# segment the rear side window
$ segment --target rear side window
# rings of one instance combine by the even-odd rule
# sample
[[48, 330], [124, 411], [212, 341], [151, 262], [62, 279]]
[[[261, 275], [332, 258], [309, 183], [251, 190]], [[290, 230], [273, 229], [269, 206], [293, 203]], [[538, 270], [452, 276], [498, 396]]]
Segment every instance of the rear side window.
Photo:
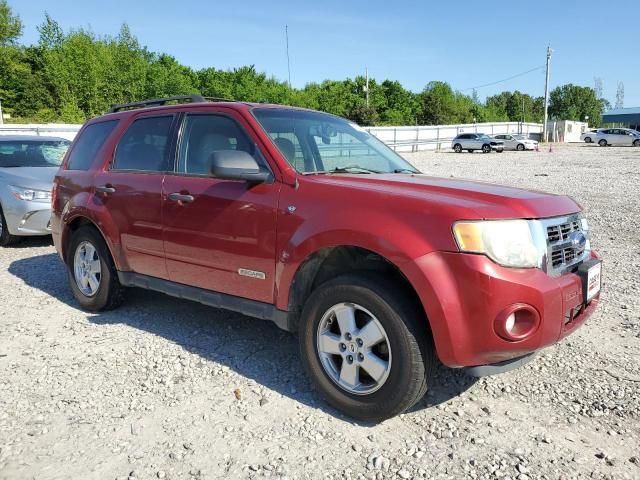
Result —
[[88, 170], [93, 163], [97, 155], [107, 139], [114, 129], [119, 120], [110, 120], [89, 125], [84, 129], [75, 143], [70, 152], [66, 168], [70, 170]]
[[168, 148], [173, 116], [162, 116], [158, 117], [146, 117], [134, 121], [125, 132], [117, 146], [112, 169], [119, 170], [154, 171], [160, 172], [168, 170]]

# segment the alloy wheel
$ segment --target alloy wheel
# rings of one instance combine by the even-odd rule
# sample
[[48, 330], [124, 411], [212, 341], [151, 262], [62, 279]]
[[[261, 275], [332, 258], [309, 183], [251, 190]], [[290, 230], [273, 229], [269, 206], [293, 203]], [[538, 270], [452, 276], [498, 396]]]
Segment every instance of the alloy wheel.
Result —
[[391, 367], [392, 357], [389, 339], [380, 321], [370, 312], [360, 305], [349, 303], [339, 303], [326, 311], [319, 323], [316, 336], [317, 351], [324, 370], [331, 380], [341, 388], [351, 394], [360, 395], [371, 394], [383, 386], [388, 377]]
[[74, 278], [77, 286], [83, 295], [90, 297], [94, 296], [99, 289], [102, 276], [101, 271], [101, 262], [96, 248], [88, 241], [83, 241], [78, 246], [75, 251], [73, 267], [74, 267]]

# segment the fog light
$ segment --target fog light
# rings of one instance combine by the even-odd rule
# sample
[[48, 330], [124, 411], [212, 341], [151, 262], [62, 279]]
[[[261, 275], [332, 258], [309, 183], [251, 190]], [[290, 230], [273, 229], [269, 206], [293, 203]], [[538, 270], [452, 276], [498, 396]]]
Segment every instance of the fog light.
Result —
[[525, 304], [513, 304], [502, 311], [496, 318], [494, 324], [495, 332], [504, 339], [510, 341], [520, 341], [525, 339], [534, 333], [537, 329], [540, 323], [540, 315], [533, 306]]
[[505, 322], [505, 328], [507, 332], [512, 332], [515, 325], [516, 315], [515, 313], [511, 313], [507, 318]]

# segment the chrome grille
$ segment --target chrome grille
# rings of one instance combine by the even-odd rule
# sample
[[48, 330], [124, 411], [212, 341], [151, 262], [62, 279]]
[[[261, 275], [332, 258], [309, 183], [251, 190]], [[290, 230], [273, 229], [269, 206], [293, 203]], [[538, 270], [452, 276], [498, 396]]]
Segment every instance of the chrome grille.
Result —
[[[590, 246], [588, 236], [588, 231], [583, 230], [581, 217], [578, 215], [574, 215], [567, 217], [561, 217], [542, 220], [546, 232], [547, 250], [547, 273], [554, 276], [560, 275], [577, 267], [589, 254]], [[587, 242], [582, 245], [574, 243], [576, 235], [571, 235], [575, 232], [582, 232]]]
[[573, 220], [573, 221], [557, 225], [547, 226], [547, 237], [549, 242], [557, 242], [561, 240], [566, 240], [573, 231], [577, 231], [581, 230], [580, 221], [578, 220]]

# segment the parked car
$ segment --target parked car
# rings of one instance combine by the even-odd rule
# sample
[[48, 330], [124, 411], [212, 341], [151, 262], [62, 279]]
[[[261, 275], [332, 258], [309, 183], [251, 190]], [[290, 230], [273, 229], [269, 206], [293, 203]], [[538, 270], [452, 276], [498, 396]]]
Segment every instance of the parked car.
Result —
[[594, 140], [601, 129], [591, 129], [581, 134], [580, 139], [580, 140], [585, 142], [586, 143], [593, 143]]
[[6, 246], [16, 242], [25, 236], [47, 235], [51, 233], [50, 224], [51, 211], [50, 204], [53, 179], [67, 149], [71, 142], [63, 138], [20, 135], [22, 136], [0, 136], [0, 246]]
[[467, 367], [470, 374], [480, 376], [510, 370], [530, 360], [535, 352], [575, 332], [593, 312], [599, 300], [601, 263], [590, 244], [588, 225], [580, 206], [569, 197], [462, 180], [426, 176], [355, 123], [329, 114], [278, 105], [227, 101], [207, 102], [200, 96], [190, 96], [171, 106], [160, 100], [118, 106], [83, 125], [54, 181], [52, 228], [55, 246], [67, 267], [71, 291], [82, 308], [91, 311], [111, 309], [122, 303], [126, 287], [141, 287], [274, 321], [280, 327], [298, 334], [302, 362], [317, 390], [335, 407], [358, 419], [381, 420], [405, 411], [426, 393], [437, 359], [451, 367]]
[[452, 149], [457, 153], [461, 153], [464, 149], [471, 153], [475, 150], [480, 150], [484, 153], [490, 153], [492, 150], [501, 153], [504, 149], [504, 142], [495, 139], [485, 134], [479, 133], [464, 133], [456, 136], [452, 142]]
[[504, 150], [515, 150], [519, 151], [530, 150], [535, 150], [538, 145], [538, 142], [523, 135], [517, 134], [501, 134], [495, 135], [492, 137], [504, 143]]
[[610, 129], [600, 129], [593, 140], [601, 146], [633, 146], [637, 147], [640, 146], [640, 132], [625, 128], [614, 128]]

